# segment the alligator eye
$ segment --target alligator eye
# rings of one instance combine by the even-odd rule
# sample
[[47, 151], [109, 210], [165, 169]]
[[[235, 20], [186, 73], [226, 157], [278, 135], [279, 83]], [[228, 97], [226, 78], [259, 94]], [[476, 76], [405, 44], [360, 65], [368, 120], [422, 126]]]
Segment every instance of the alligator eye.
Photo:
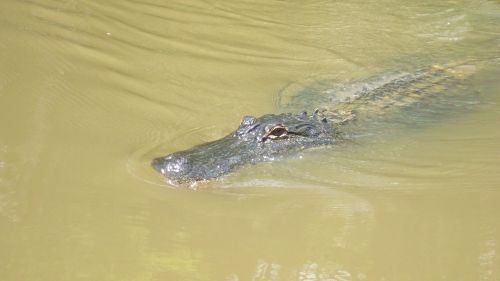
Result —
[[280, 124], [276, 125], [270, 129], [268, 131], [264, 136], [261, 141], [265, 141], [267, 139], [276, 139], [281, 138], [287, 135], [288, 131], [288, 129], [284, 126]]

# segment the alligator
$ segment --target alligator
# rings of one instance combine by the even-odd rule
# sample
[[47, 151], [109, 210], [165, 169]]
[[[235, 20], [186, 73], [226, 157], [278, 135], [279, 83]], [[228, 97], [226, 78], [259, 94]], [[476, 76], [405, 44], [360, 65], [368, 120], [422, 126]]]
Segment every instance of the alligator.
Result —
[[186, 150], [153, 159], [152, 167], [163, 175], [170, 184], [194, 183], [219, 178], [245, 165], [274, 160], [311, 147], [331, 145], [342, 140], [344, 128], [361, 118], [367, 120], [402, 109], [430, 97], [442, 94], [475, 71], [475, 66], [470, 64], [460, 64], [452, 66], [434, 65], [422, 68], [412, 73], [404, 72], [365, 80], [347, 85], [329, 97], [327, 104], [318, 107], [313, 112], [265, 114], [259, 117], [245, 116], [237, 129], [221, 139], [198, 145]]

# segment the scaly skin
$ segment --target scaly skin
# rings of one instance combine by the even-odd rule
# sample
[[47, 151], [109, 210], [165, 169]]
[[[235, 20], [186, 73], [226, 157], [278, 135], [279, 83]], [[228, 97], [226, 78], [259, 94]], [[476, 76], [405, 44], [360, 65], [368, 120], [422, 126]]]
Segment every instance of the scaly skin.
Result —
[[411, 74], [407, 73], [383, 77], [365, 85], [361, 82], [345, 87], [351, 91], [344, 100], [334, 102], [324, 105], [311, 114], [305, 112], [298, 114], [267, 114], [257, 118], [249, 116], [244, 117], [239, 127], [232, 133], [218, 140], [198, 145], [192, 148], [152, 160], [152, 166], [166, 178], [171, 184], [190, 183], [217, 178], [234, 171], [244, 165], [273, 160], [292, 153], [311, 147], [329, 145], [341, 139], [339, 135], [342, 131], [343, 126], [350, 123], [361, 115], [367, 117], [388, 114], [427, 98], [445, 93], [448, 88], [459, 81], [464, 79], [476, 70], [473, 65], [464, 65], [449, 67], [435, 65]]

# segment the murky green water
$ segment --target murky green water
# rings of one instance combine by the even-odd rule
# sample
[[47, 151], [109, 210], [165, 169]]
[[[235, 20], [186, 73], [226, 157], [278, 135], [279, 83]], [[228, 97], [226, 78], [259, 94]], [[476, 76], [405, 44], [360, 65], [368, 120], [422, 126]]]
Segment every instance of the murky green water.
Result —
[[[493, 1], [166, 1], [155, 0], [101, 1], [22, 1], [0, 0], [0, 281], [36, 280], [218, 280], [225, 281], [330, 280], [500, 280], [500, 82], [500, 3]], [[373, 135], [333, 147], [314, 149], [282, 161], [249, 166], [218, 181], [205, 184], [198, 191], [171, 188], [148, 166], [151, 158], [222, 137], [236, 127], [243, 115], [257, 115], [285, 110], [277, 107], [279, 95], [294, 85], [327, 77], [342, 83], [390, 70], [411, 70], [424, 64], [478, 60], [478, 72], [467, 81], [467, 106], [455, 106], [452, 99], [446, 113], [430, 118], [403, 117], [416, 126], [394, 122], [378, 123]]]

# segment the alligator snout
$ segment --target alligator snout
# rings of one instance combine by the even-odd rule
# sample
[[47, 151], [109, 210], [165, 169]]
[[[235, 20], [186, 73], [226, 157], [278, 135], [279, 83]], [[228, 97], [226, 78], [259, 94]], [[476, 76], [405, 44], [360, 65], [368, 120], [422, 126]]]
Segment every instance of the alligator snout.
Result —
[[245, 153], [240, 151], [247, 150], [239, 143], [235, 137], [229, 136], [219, 140], [199, 145], [187, 150], [173, 153], [166, 156], [153, 159], [151, 164], [153, 168], [162, 174], [170, 183], [175, 184], [190, 183], [215, 178], [229, 172], [242, 163], [240, 155]]
[[165, 157], [155, 158], [152, 162], [153, 168], [162, 174], [167, 177], [178, 177], [182, 174], [187, 170], [187, 160], [182, 157], [177, 157], [174, 155], [169, 155]]

